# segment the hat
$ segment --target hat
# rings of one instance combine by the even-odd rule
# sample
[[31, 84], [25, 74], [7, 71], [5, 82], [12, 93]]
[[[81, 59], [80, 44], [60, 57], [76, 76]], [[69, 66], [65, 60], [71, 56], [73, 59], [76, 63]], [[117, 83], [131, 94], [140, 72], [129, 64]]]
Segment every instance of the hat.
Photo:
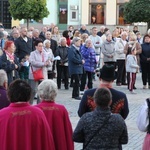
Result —
[[105, 65], [101, 68], [103, 69], [100, 69], [100, 76], [99, 77], [104, 80], [107, 81], [112, 81], [116, 79], [117, 78], [117, 74], [116, 74], [114, 65], [107, 65], [109, 64]]
[[0, 32], [0, 38], [3, 38], [4, 36], [4, 34], [1, 30]]
[[74, 44], [78, 41], [81, 40], [79, 37], [74, 37], [72, 41], [73, 45]]

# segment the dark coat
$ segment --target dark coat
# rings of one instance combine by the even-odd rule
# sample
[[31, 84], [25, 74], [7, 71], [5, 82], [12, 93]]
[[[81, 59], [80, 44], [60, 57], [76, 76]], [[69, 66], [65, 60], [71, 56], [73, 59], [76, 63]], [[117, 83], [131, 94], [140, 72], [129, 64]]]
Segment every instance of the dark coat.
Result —
[[42, 32], [39, 34], [39, 38], [42, 39], [43, 43], [45, 39], [46, 40], [45, 34]]
[[16, 55], [19, 59], [20, 62], [26, 55], [30, 55], [30, 54], [33, 50], [33, 44], [32, 39], [27, 37], [28, 41], [26, 42], [24, 41], [22, 37], [19, 37], [16, 41], [15, 39], [16, 52], [15, 53]]
[[60, 56], [61, 59], [59, 60], [57, 60], [57, 65], [60, 65], [62, 62], [64, 64], [68, 62], [68, 50], [69, 48], [65, 46], [63, 47], [64, 46], [59, 46], [56, 51], [56, 56]]
[[[18, 71], [19, 71], [21, 67], [21, 66], [16, 56], [14, 56], [14, 62], [15, 64], [14, 64], [12, 63], [8, 60], [7, 59], [6, 53], [4, 52], [2, 56], [0, 58], [0, 68], [5, 70], [7, 74], [8, 80], [8, 86], [13, 80], [13, 70], [15, 74], [15, 78], [14, 79], [20, 78], [19, 77]], [[15, 65], [16, 64], [18, 67], [18, 69], [15, 69]]]
[[[112, 103], [110, 107], [111, 107], [111, 108], [112, 113], [119, 113], [125, 120], [129, 113], [128, 101], [126, 96], [123, 92], [115, 90], [115, 89], [110, 88], [109, 90], [111, 91], [112, 97]], [[81, 117], [84, 113], [89, 112], [94, 110], [96, 106], [94, 102], [94, 98], [93, 97], [96, 90], [96, 88], [92, 89], [90, 89], [84, 92], [84, 94], [80, 103], [78, 111], [78, 115]]]
[[[93, 112], [87, 113], [83, 115], [79, 121], [77, 126], [73, 134], [73, 139], [76, 143], [77, 142], [83, 143], [83, 147], [88, 143], [91, 138], [93, 139], [89, 143], [84, 150], [119, 150], [119, 145], [123, 144], [127, 144], [128, 140], [128, 136], [127, 129], [125, 122], [122, 117], [118, 114], [111, 114], [111, 111], [107, 108], [104, 109], [104, 108], [97, 107]], [[102, 126], [103, 122], [110, 116], [109, 120], [104, 125], [100, 130], [98, 129]], [[93, 138], [93, 135], [95, 133], [97, 134], [95, 134]]]
[[69, 67], [69, 71], [70, 75], [75, 74], [82, 74], [83, 72], [82, 57], [79, 50], [77, 50], [73, 45], [69, 48], [68, 53], [68, 57]]
[[140, 55], [140, 61], [146, 63], [150, 63], [150, 61], [147, 61], [147, 58], [150, 58], [150, 43], [144, 43], [142, 44], [141, 45], [142, 49], [142, 53]]
[[9, 106], [10, 102], [7, 97], [7, 92], [5, 88], [1, 86], [0, 87], [0, 109], [4, 108], [5, 107]]
[[83, 30], [82, 27], [79, 31], [81, 34], [86, 33], [89, 35], [90, 35], [88, 30], [87, 29]]
[[56, 54], [56, 50], [58, 46], [56, 41], [52, 39], [49, 41], [51, 41], [51, 45], [50, 48], [51, 48], [54, 55], [55, 56], [56, 56], [55, 52]]

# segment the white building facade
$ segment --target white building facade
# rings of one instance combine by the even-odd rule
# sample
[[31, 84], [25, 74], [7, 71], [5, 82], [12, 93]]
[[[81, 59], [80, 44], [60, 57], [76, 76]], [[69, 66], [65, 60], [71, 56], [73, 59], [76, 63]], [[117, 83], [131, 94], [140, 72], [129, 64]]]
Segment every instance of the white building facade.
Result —
[[81, 25], [82, 24], [91, 25], [95, 24], [96, 25], [123, 25], [127, 24], [123, 17], [123, 5], [124, 3], [130, 1], [128, 0], [47, 0], [47, 7], [50, 12], [50, 13], [48, 17], [43, 19], [43, 24], [47, 25], [51, 23], [52, 23], [56, 24], [60, 26], [60, 28], [63, 28], [70, 25], [77, 26]]

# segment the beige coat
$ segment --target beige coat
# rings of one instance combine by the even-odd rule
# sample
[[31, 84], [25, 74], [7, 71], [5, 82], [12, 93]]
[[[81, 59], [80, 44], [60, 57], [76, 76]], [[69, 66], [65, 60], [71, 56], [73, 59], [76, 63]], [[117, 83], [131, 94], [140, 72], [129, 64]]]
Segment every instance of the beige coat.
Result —
[[142, 50], [140, 43], [139, 43], [136, 41], [130, 41], [132, 42], [128, 42], [125, 46], [124, 49], [124, 53], [127, 54], [128, 52], [128, 48], [129, 44], [133, 44], [136, 43], [135, 48], [136, 46], [136, 53], [137, 63], [140, 67], [140, 59], [139, 55], [141, 54]]

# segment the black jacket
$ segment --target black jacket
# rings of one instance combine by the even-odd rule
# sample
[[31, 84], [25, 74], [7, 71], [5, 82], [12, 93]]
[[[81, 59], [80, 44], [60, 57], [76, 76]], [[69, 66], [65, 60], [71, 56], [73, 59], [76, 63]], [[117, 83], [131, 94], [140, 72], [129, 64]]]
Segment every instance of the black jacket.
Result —
[[[0, 58], [0, 69], [4, 69], [6, 71], [8, 79], [8, 86], [13, 80], [13, 70], [15, 74], [15, 79], [19, 78], [18, 70], [19, 71], [21, 67], [21, 66], [19, 62], [18, 61], [17, 57], [15, 55], [14, 58], [14, 64], [10, 62], [7, 58], [5, 51], [2, 56]], [[15, 63], [18, 67], [16, 70], [15, 67]]]
[[57, 65], [60, 65], [60, 63], [64, 63], [63, 64], [67, 62], [68, 62], [68, 50], [69, 48], [65, 46], [59, 46], [56, 51], [56, 56], [60, 56], [61, 59], [57, 61]]
[[33, 50], [33, 44], [32, 39], [27, 37], [28, 41], [26, 42], [24, 41], [22, 37], [19, 37], [16, 41], [15, 39], [16, 52], [15, 53], [16, 55], [19, 59], [20, 62], [26, 55], [30, 55], [30, 54]]

